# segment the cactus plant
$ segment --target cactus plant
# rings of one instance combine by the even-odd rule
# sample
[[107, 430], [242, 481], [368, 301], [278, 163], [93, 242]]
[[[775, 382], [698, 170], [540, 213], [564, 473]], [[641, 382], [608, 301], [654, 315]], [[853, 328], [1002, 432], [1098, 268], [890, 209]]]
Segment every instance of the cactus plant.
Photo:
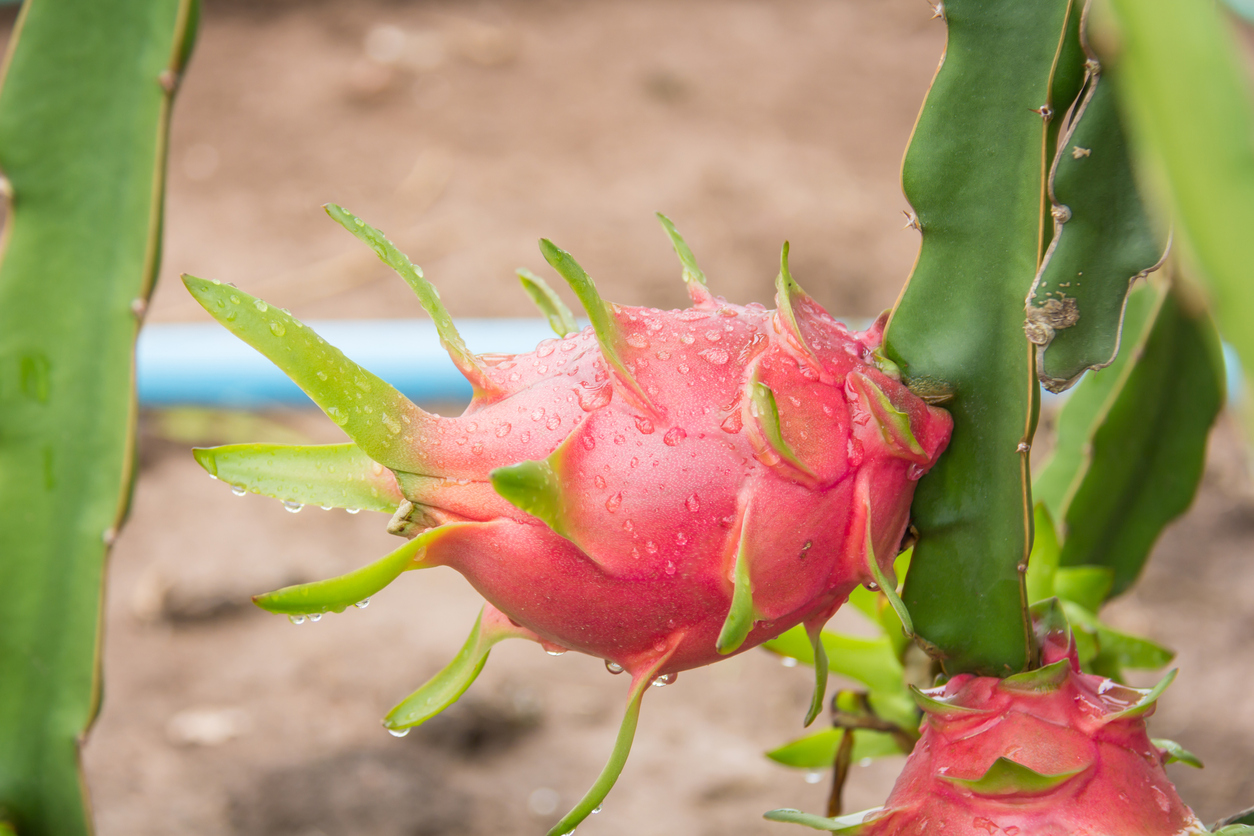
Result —
[[0, 181], [9, 206], [0, 265], [0, 493], [5, 510], [0, 529], [0, 830], [30, 836], [90, 833], [77, 749], [98, 708], [101, 601], [105, 557], [124, 520], [134, 469], [133, 345], [156, 275], [159, 258], [165, 148], [171, 101], [189, 55], [197, 10], [192, 0], [163, 0], [105, 3], [77, 0], [32, 0], [23, 6], [7, 53], [0, 98]]

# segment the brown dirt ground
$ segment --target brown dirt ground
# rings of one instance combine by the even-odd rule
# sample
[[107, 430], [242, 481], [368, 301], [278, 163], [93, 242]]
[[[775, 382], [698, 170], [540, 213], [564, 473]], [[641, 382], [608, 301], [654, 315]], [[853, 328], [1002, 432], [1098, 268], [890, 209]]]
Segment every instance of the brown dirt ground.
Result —
[[[512, 268], [542, 264], [533, 242], [544, 234], [574, 253], [615, 301], [675, 308], [685, 302], [676, 264], [651, 212], [666, 210], [686, 233], [717, 291], [736, 301], [769, 301], [781, 241], [792, 239], [794, 273], [822, 303], [843, 316], [869, 316], [890, 305], [915, 255], [916, 236], [902, 229], [898, 161], [944, 40], [925, 0], [683, 0], [356, 3], [208, 0], [196, 56], [178, 103], [173, 131], [165, 269], [150, 315], [153, 321], [201, 320], [175, 277], [181, 270], [233, 282], [307, 318], [416, 316], [419, 309], [402, 283], [320, 213], [319, 203], [339, 201], [391, 233], [439, 286], [454, 316], [532, 315]], [[146, 415], [141, 474], [132, 518], [114, 552], [108, 591], [105, 706], [84, 753], [101, 836], [385, 836], [538, 833], [579, 796], [598, 772], [613, 736], [626, 684], [587, 657], [548, 658], [530, 643], [502, 644], [464, 703], [403, 741], [385, 735], [377, 718], [454, 655], [477, 612], [479, 597], [454, 573], [436, 570], [405, 578], [362, 609], [297, 628], [246, 603], [252, 593], [346, 570], [394, 546], [378, 515], [309, 510], [293, 517], [270, 499], [234, 497], [192, 462], [185, 441], [260, 440], [285, 434], [332, 442], [337, 431], [320, 416], [297, 411], [205, 430]], [[1166, 535], [1140, 587], [1108, 609], [1108, 620], [1176, 646], [1182, 673], [1154, 720], [1154, 734], [1178, 739], [1209, 763], [1202, 773], [1170, 767], [1187, 800], [1208, 820], [1254, 802], [1254, 723], [1248, 641], [1254, 626], [1254, 574], [1244, 562], [1254, 540], [1254, 504], [1231, 430], [1217, 437], [1198, 507]], [[677, 685], [650, 693], [632, 759], [603, 811], [580, 829], [590, 835], [782, 833], [759, 814], [778, 805], [820, 810], [825, 789], [763, 759], [762, 751], [796, 735], [809, 691], [807, 674], [754, 651], [682, 677]], [[883, 800], [900, 760], [855, 769], [847, 799], [854, 810]]]

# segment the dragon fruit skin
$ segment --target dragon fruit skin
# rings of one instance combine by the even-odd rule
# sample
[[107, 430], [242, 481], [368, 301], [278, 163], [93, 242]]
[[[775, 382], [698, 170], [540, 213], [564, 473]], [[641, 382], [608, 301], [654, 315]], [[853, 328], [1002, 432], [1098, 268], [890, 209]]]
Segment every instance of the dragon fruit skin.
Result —
[[[462, 417], [434, 421], [435, 445], [421, 445], [432, 472], [445, 474], [445, 480], [400, 478], [406, 498], [436, 520], [483, 520], [481, 525], [456, 527], [427, 546], [424, 563], [448, 565], [460, 572], [494, 605], [550, 644], [599, 656], [634, 672], [668, 653], [662, 674], [704, 665], [721, 658], [715, 646], [729, 610], [737, 551], [749, 557], [755, 626], [737, 649], [752, 647], [803, 621], [824, 622], [858, 584], [875, 582], [867, 554], [868, 506], [875, 554], [886, 574], [905, 530], [913, 483], [935, 459], [949, 437], [949, 415], [925, 404], [869, 362], [880, 331], [852, 335], [815, 306], [805, 308], [807, 353], [788, 337], [778, 315], [759, 306], [739, 307], [711, 299], [683, 312], [616, 306], [615, 317], [624, 333], [623, 363], [656, 407], [651, 411], [616, 390], [592, 329], [489, 366], [490, 377], [510, 389], [500, 398], [477, 397]], [[490, 489], [493, 468], [548, 457], [559, 483], [558, 534], [545, 521], [523, 512]], [[774, 391], [781, 435], [796, 464], [774, 448], [745, 388], [757, 381]], [[873, 386], [907, 417], [920, 449], [904, 450], [883, 430]]]
[[878, 584], [899, 608], [891, 568], [906, 529], [915, 483], [943, 452], [953, 424], [948, 414], [913, 395], [876, 354], [885, 321], [852, 335], [803, 292], [788, 273], [786, 244], [776, 288], [779, 310], [733, 305], [711, 294], [683, 239], [661, 218], [683, 263], [693, 308], [671, 312], [606, 304], [571, 256], [542, 240], [543, 255], [573, 287], [593, 324], [582, 331], [544, 282], [520, 270], [525, 286], [560, 333], [526, 355], [475, 355], [467, 350], [435, 290], [383, 234], [336, 206], [327, 211], [407, 280], [432, 318], [453, 362], [472, 384], [474, 398], [461, 417], [427, 414], [285, 312], [228, 285], [183, 276], [190, 293], [221, 323], [280, 367], [351, 437], [353, 444], [306, 447], [238, 445], [195, 451], [209, 473], [235, 486], [295, 503], [396, 510], [388, 530], [410, 541], [374, 563], [338, 578], [289, 587], [253, 600], [296, 621], [359, 604], [406, 570], [446, 565], [463, 574], [488, 602], [462, 650], [448, 666], [391, 711], [383, 723], [396, 734], [425, 721], [455, 701], [476, 678], [495, 642], [512, 637], [533, 639], [554, 652], [570, 649], [603, 658], [611, 671], [627, 670], [632, 680], [626, 712], [610, 761], [586, 797], [549, 832], [566, 835], [601, 803], [623, 768], [646, 686], [759, 644], [803, 622], [816, 646], [816, 688], [807, 723], [821, 710], [827, 675], [818, 631], [858, 584]]
[[921, 736], [883, 807], [862, 814], [822, 820], [789, 811], [768, 814], [771, 819], [798, 822], [848, 836], [1165, 836], [1209, 833], [1177, 795], [1163, 768], [1165, 755], [1148, 738], [1145, 721], [1171, 677], [1149, 693], [1081, 672], [1074, 651], [1055, 643], [1044, 647], [1046, 667], [1004, 679], [959, 674], [940, 687], [916, 694], [924, 713]]

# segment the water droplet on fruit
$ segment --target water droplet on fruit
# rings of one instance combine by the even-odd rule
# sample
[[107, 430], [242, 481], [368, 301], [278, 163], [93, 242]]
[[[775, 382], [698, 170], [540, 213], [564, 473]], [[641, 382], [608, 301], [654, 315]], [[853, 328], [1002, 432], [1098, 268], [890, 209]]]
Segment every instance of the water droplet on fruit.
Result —
[[288, 617], [290, 622], [296, 625], [300, 625], [304, 623], [306, 619], [304, 615], [290, 614]]
[[658, 551], [658, 547], [652, 540], [646, 542], [645, 547], [647, 552], [651, 554], [656, 554]]
[[798, 660], [792, 657], [785, 656], [781, 658], [781, 663], [784, 667], [789, 668], [795, 668], [798, 664]]
[[617, 445], [621, 445], [625, 443], [625, 436], [619, 434], [613, 435], [613, 442]]
[[285, 509], [286, 510], [291, 513], [297, 513], [301, 511], [303, 507], [303, 504], [297, 502], [284, 500], [282, 504]]
[[526, 444], [530, 441], [530, 431], [523, 431], [520, 436], [519, 439], [521, 443]]
[[530, 413], [531, 420], [535, 421], [539, 421], [543, 419], [545, 415], [545, 411], [544, 407], [538, 407]]
[[604, 478], [600, 474], [594, 475], [594, 484], [597, 488], [602, 489], [606, 488], [606, 483]]
[[696, 340], [693, 334], [689, 332], [689, 333], [680, 334], [679, 341], [685, 345], [690, 345]]
[[563, 655], [567, 652], [565, 648], [546, 648], [546, 654], [555, 657]]
[[699, 352], [699, 355], [709, 362], [714, 365], [723, 365], [727, 363], [729, 356], [727, 352], [720, 348], [710, 348]]
[[475, 455], [479, 455], [483, 454], [484, 446], [482, 442], [477, 442], [472, 445], [471, 452]]
[[591, 811], [591, 814], [595, 815], [600, 813], [602, 809], [602, 805], [599, 805]]
[[311, 622], [316, 622], [320, 621], [323, 616], [323, 613], [311, 613], [307, 616]]
[[495, 433], [496, 437], [501, 438], [505, 437], [511, 432], [512, 426], [510, 423], [506, 422], [501, 424], [496, 428]]
[[336, 407], [332, 406], [326, 408], [326, 414], [331, 418], [333, 422], [339, 426], [344, 426], [348, 420], [348, 416]]
[[327, 374], [323, 371], [319, 371], [315, 373], [319, 379], [325, 382], [328, 378]]
[[722, 332], [714, 329], [704, 332], [704, 337], [710, 342], [718, 342], [722, 337]]
[[673, 561], [667, 561], [667, 562], [664, 568], [664, 571], [666, 575], [670, 576], [674, 575], [676, 571], [676, 567]]
[[555, 339], [550, 338], [545, 340], [538, 344], [536, 351], [537, 356], [542, 358], [551, 355], [556, 348], [557, 342]]
[[924, 467], [916, 463], [911, 463], [907, 469], [907, 473], [906, 474], [908, 479], [916, 481], [922, 477], [926, 471], [925, 471]]
[[361, 509], [359, 508], [345, 508], [346, 512], [351, 515], [354, 515], [359, 513]]
[[738, 410], [728, 415], [720, 425], [722, 430], [729, 433], [737, 433], [741, 431], [743, 424], [743, 420], [740, 411]]
[[634, 531], [634, 523], [629, 519], [623, 523], [623, 529], [629, 532]]
[[823, 771], [808, 771], [805, 775], [805, 781], [809, 784], [818, 784], [823, 778]]
[[664, 687], [673, 683], [677, 680], [678, 673], [671, 672], [655, 678], [652, 683], [653, 686], [658, 687]]
[[607, 405], [612, 397], [612, 387], [608, 385], [599, 385], [594, 388], [588, 388], [587, 384], [583, 384], [580, 389], [576, 390], [579, 405], [584, 411], [589, 412], [599, 409]]
[[652, 434], [655, 430], [654, 424], [648, 417], [642, 416], [635, 416], [635, 424], [640, 433], [647, 435]]
[[557, 415], [552, 415], [546, 421], [545, 425], [548, 430], [555, 430], [561, 425], [561, 418]]
[[624, 667], [616, 662], [609, 660], [605, 660], [605, 666], [609, 673], [616, 675], [620, 674], [624, 671]]
[[690, 368], [686, 363], [681, 363], [677, 366], [677, 370], [682, 374], [689, 374]]
[[402, 738], [409, 734], [411, 729], [410, 728], [394, 729], [389, 728], [388, 731], [391, 735], [398, 738]]
[[682, 546], [687, 544], [688, 540], [686, 535], [682, 532], [677, 532], [675, 538], [676, 544]]
[[669, 360], [671, 356], [672, 356], [670, 352], [663, 349], [656, 352], [655, 355], [658, 360], [664, 361]]
[[264, 313], [268, 310], [268, 304], [263, 301], [259, 299], [254, 299], [254, 305], [257, 310]]
[[645, 349], [649, 347], [649, 341], [641, 333], [633, 333], [627, 337], [626, 341], [628, 345], [638, 349]]
[[876, 582], [869, 582], [865, 584], [865, 585], [868, 590], [873, 591], [878, 591], [880, 587]]
[[355, 603], [354, 606], [359, 609], [364, 609], [368, 607], [371, 599], [367, 597]]
[[863, 449], [861, 442], [856, 439], [851, 437], [847, 443], [847, 452], [848, 462], [851, 467], [857, 467], [861, 465], [864, 456]]
[[585, 434], [582, 438], [582, 443], [587, 450], [591, 450], [595, 448], [596, 444], [595, 438], [593, 436]]
[[694, 493], [685, 500], [685, 505], [689, 511], [694, 513], [698, 511], [700, 507], [700, 504], [698, 495]]
[[686, 431], [682, 428], [677, 426], [668, 430], [664, 436], [663, 440], [666, 445], [673, 447], [678, 445], [687, 435]]
[[[611, 513], [616, 512], [621, 505], [622, 501], [622, 493], [619, 492], [607, 499], [605, 505], [606, 509]], [[601, 480], [601, 484], [599, 487], [604, 485], [604, 480]], [[599, 475], [597, 478], [600, 479]]]
[[270, 331], [277, 337], [281, 337], [285, 335], [285, 328], [280, 322], [270, 322], [269, 327]]
[[232, 294], [229, 298], [233, 304], [240, 304], [241, 300], [239, 296]]
[[573, 340], [563, 340], [560, 345], [560, 350], [564, 352], [568, 352], [573, 350], [577, 347], [577, 343]]

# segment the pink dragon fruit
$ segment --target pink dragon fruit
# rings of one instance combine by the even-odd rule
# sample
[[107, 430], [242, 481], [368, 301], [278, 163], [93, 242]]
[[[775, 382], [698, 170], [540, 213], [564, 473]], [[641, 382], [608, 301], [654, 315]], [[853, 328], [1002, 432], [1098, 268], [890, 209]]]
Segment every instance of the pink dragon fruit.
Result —
[[1150, 692], [1129, 688], [1104, 677], [1082, 673], [1067, 630], [1050, 633], [1042, 647], [1044, 667], [1002, 679], [959, 674], [940, 687], [914, 693], [924, 713], [920, 737], [884, 807], [836, 818], [824, 818], [789, 810], [772, 811], [766, 817], [851, 836], [1167, 836], [1209, 833], [1177, 795], [1162, 766], [1168, 755], [1147, 737], [1145, 720], [1153, 711], [1158, 697], [1174, 677], [1174, 671]]
[[[914, 484], [943, 451], [951, 428], [949, 415], [914, 396], [876, 354], [884, 322], [852, 335], [802, 291], [788, 273], [786, 244], [777, 285], [778, 310], [732, 305], [712, 295], [681, 236], [662, 218], [682, 263], [694, 307], [675, 312], [607, 304], [569, 254], [542, 240], [542, 254], [572, 286], [593, 324], [580, 332], [554, 292], [522, 270], [523, 282], [559, 332], [530, 354], [474, 356], [466, 349], [431, 284], [383, 235], [336, 206], [327, 211], [408, 280], [436, 324], [450, 356], [474, 387], [474, 399], [460, 418], [427, 414], [287, 314], [221, 283], [184, 277], [190, 292], [223, 324], [283, 368], [355, 442], [318, 448], [247, 445], [196, 451], [209, 472], [233, 485], [294, 502], [396, 510], [390, 530], [413, 539], [390, 555], [347, 576], [258, 596], [261, 607], [300, 619], [342, 609], [380, 589], [404, 570], [447, 564], [464, 575], [489, 602], [467, 644], [450, 666], [390, 713], [384, 724], [397, 732], [422, 722], [455, 700], [475, 678], [494, 642], [512, 636], [532, 638], [554, 653], [569, 649], [603, 658], [612, 672], [627, 670], [633, 679], [627, 715], [613, 759], [591, 792], [552, 832], [566, 833], [599, 804], [623, 765], [644, 689], [805, 624], [815, 642], [823, 624], [858, 584], [873, 584], [892, 594], [891, 565], [906, 528]], [[810, 720], [820, 709], [826, 674], [821, 665]]]

